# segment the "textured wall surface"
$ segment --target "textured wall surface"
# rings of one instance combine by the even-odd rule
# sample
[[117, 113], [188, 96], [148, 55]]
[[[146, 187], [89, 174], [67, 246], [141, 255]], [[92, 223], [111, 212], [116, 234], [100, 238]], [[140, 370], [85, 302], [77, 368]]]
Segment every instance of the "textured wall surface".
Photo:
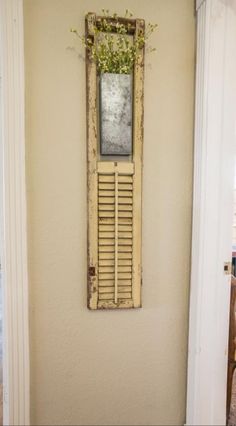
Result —
[[[31, 420], [33, 425], [177, 425], [184, 424], [185, 416], [189, 284], [190, 266], [192, 190], [194, 76], [195, 38], [194, 0], [147, 0], [143, 3], [132, 0], [109, 1], [87, 0], [24, 0], [25, 33], [27, 164], [31, 350]], [[73, 45], [73, 38], [69, 32], [70, 27], [84, 28], [84, 16], [87, 11], [101, 12], [101, 6], [122, 14], [127, 7], [137, 16], [159, 24], [159, 28], [152, 38], [152, 45], [157, 46], [157, 53], [146, 56], [143, 206], [143, 308], [139, 310], [90, 312], [86, 307], [86, 155], [85, 64], [69, 46]]]

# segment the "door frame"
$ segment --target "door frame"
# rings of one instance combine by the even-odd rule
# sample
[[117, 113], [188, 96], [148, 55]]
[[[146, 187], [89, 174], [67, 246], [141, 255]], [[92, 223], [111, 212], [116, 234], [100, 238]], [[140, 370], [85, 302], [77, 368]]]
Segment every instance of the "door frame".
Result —
[[2, 230], [1, 247], [2, 261], [3, 301], [3, 414], [3, 421], [5, 425], [29, 425], [29, 347], [28, 298], [27, 245], [26, 198], [25, 173], [25, 99], [24, 76], [24, 43], [23, 0], [0, 0], [0, 38], [1, 114], [1, 132], [0, 141], [2, 161], [2, 214], [3, 218], [1, 226]]
[[231, 262], [232, 254], [233, 194], [236, 142], [236, 0], [196, 0], [197, 28], [196, 89], [195, 114], [194, 182], [193, 197], [193, 220], [190, 301], [187, 403], [187, 425], [224, 425], [226, 420], [226, 396], [230, 289], [231, 275], [224, 272], [226, 262]]
[[[224, 424], [225, 420], [227, 364], [228, 326], [229, 309], [230, 276], [224, 274], [224, 262], [230, 261], [231, 257], [234, 160], [235, 155], [236, 69], [236, 0], [197, 0], [196, 5], [198, 30], [197, 35], [196, 94], [194, 184], [192, 258], [187, 398], [187, 425]], [[4, 424], [19, 425], [29, 425], [29, 343], [28, 302], [27, 245], [25, 167], [24, 45], [23, 0], [0, 0], [1, 122], [1, 145], [3, 168], [3, 242], [2, 246], [4, 325]]]

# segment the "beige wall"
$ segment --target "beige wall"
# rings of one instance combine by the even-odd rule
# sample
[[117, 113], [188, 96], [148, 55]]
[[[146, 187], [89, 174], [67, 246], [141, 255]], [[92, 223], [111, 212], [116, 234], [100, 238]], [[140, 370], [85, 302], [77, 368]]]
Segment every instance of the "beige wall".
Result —
[[[193, 0], [122, 0], [118, 2], [105, 0], [24, 0], [25, 26], [27, 169], [29, 251], [31, 356], [31, 417], [33, 425], [158, 425], [183, 424], [185, 417], [188, 308], [191, 228], [194, 80], [194, 51], [195, 29]], [[145, 127], [143, 199], [143, 306], [142, 310], [90, 312], [86, 307], [86, 158], [85, 65], [68, 46], [73, 45], [69, 27], [83, 28], [86, 11], [100, 12], [102, 6], [122, 14], [127, 7], [134, 11], [136, 16], [158, 23], [159, 27], [151, 43], [157, 47], [156, 53], [146, 57], [145, 92]]]

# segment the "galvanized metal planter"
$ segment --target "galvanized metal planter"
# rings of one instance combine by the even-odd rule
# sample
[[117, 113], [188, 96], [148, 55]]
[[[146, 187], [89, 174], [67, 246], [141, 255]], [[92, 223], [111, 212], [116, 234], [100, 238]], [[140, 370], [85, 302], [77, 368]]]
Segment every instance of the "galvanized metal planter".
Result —
[[102, 155], [130, 155], [132, 152], [132, 75], [105, 73], [100, 75], [100, 142], [100, 150]]

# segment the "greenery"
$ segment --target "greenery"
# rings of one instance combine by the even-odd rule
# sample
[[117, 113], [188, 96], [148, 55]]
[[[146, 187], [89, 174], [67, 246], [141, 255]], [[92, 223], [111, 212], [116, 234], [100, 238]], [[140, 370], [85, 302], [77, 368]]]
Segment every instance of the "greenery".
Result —
[[[126, 26], [123, 22], [119, 21], [118, 15], [114, 13], [111, 20], [109, 14], [109, 10], [102, 9], [102, 17], [97, 20], [98, 25], [94, 28], [95, 34], [94, 41], [90, 38], [80, 35], [76, 29], [69, 30], [76, 35], [89, 52], [91, 58], [95, 61], [99, 73], [109, 73], [130, 74], [132, 71], [134, 63], [139, 57], [140, 53], [140, 49], [142, 49], [150, 36], [156, 28], [157, 24], [148, 23], [145, 33], [140, 33], [135, 40], [129, 34], [131, 25], [129, 22]], [[129, 11], [127, 9], [123, 18], [131, 18], [133, 14]], [[149, 51], [155, 51], [155, 48], [149, 47]]]

